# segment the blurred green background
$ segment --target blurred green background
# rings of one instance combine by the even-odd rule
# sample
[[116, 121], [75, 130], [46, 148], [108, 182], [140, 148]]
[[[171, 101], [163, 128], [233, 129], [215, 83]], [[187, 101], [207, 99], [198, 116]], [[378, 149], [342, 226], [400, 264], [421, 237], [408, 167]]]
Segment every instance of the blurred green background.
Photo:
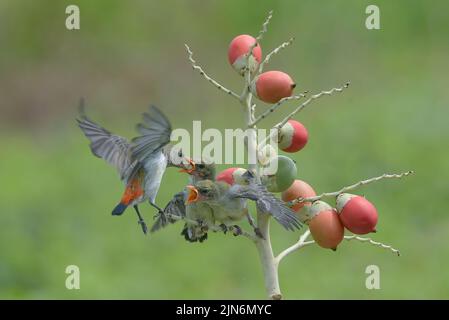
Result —
[[[389, 298], [449, 298], [449, 216], [447, 209], [449, 194], [448, 127], [449, 73], [449, 3], [445, 1], [375, 0], [275, 1], [62, 1], [2, 0], [0, 4], [0, 298], [32, 298], [114, 298], [163, 299], [171, 298], [236, 299], [265, 298], [262, 274], [255, 247], [244, 238], [212, 234], [204, 244], [188, 244], [179, 234], [183, 225], [176, 224], [159, 233], [144, 237], [137, 225], [135, 214], [129, 210], [123, 217], [111, 217], [110, 212], [121, 196], [123, 188], [114, 170], [90, 154], [87, 141], [75, 124], [78, 100], [82, 96], [86, 98], [88, 111], [92, 118], [114, 132], [130, 137], [134, 135], [133, 127], [150, 103], [161, 106], [175, 126], [191, 129], [191, 120], [203, 120], [203, 127], [234, 128], [244, 123], [240, 107], [231, 99], [214, 88], [190, 68], [183, 45], [188, 42], [204, 69], [231, 88], [240, 92], [241, 80], [228, 64], [226, 54], [229, 41], [240, 33], [256, 34], [270, 8], [276, 12], [261, 45], [265, 53], [293, 35], [297, 38], [294, 44], [273, 59], [268, 68], [288, 71], [298, 84], [298, 92], [306, 89], [314, 92], [351, 82], [351, 87], [343, 94], [322, 98], [296, 117], [307, 126], [310, 136], [309, 144], [302, 152], [292, 155], [298, 162], [298, 176], [313, 185], [318, 192], [332, 191], [361, 179], [387, 172], [416, 171], [415, 175], [400, 181], [384, 181], [358, 190], [377, 205], [380, 216], [378, 231], [372, 238], [398, 247], [403, 255], [399, 258], [390, 252], [364, 243], [343, 242], [336, 253], [316, 247], [308, 247], [284, 260], [280, 268], [280, 281], [284, 296], [289, 299], [342, 298], [382, 299]], [[186, 182], [186, 177], [170, 169], [159, 192], [158, 203], [163, 206]], [[65, 7], [70, 4], [78, 4], [81, 11], [81, 30], [69, 32], [65, 27]], [[286, 233], [273, 223], [272, 236], [276, 252], [297, 240], [299, 233]], [[381, 30], [367, 30], [365, 9], [368, 4], [378, 4], [381, 14]], [[372, 264], [379, 265], [381, 273], [381, 290], [367, 290], [365, 268]], [[65, 268], [73, 263], [81, 269], [81, 290], [67, 290]], [[149, 222], [155, 212], [147, 204], [140, 207]], [[284, 106], [277, 114], [279, 118], [293, 108], [293, 104]], [[262, 123], [267, 129], [278, 120], [274, 116]], [[259, 111], [268, 106], [260, 104]]]

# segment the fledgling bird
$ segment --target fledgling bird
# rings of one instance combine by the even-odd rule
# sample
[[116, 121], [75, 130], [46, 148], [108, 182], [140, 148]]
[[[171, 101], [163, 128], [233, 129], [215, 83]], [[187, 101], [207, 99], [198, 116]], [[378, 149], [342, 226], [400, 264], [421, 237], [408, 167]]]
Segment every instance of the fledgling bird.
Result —
[[79, 126], [85, 135], [90, 141], [90, 149], [95, 156], [103, 159], [117, 169], [121, 179], [126, 185], [124, 193], [119, 203], [112, 211], [112, 215], [121, 215], [130, 205], [134, 208], [138, 217], [138, 221], [144, 233], [147, 234], [147, 227], [139, 211], [138, 205], [146, 200], [161, 213], [162, 211], [155, 203], [156, 196], [164, 173], [167, 167], [173, 166], [182, 168], [188, 171], [190, 159], [184, 157], [181, 149], [175, 150], [170, 143], [171, 124], [163, 113], [155, 106], [150, 107], [148, 113], [143, 113], [143, 123], [137, 125], [137, 131], [141, 134], [130, 142], [125, 138], [113, 134], [89, 119], [85, 114], [82, 101], [80, 108], [80, 117], [77, 121]]
[[247, 176], [248, 184], [244, 185], [235, 184], [231, 186], [229, 184], [219, 181], [203, 180], [198, 182], [194, 185], [189, 187], [189, 192], [187, 200], [187, 204], [204, 202], [210, 205], [213, 211], [213, 215], [216, 221], [226, 226], [230, 226], [240, 220], [248, 214], [247, 203], [248, 199], [256, 202], [257, 209], [263, 213], [272, 215], [276, 221], [282, 225], [285, 229], [290, 230], [299, 229], [301, 224], [294, 212], [267, 190], [265, 186], [255, 182], [251, 172], [244, 173]]
[[[215, 224], [215, 221], [211, 207], [205, 202], [186, 204], [187, 198], [189, 191], [187, 186], [184, 190], [174, 195], [164, 209], [164, 214], [159, 216], [151, 229], [152, 233], [164, 227], [170, 223], [174, 223], [179, 220], [183, 219], [187, 220], [181, 233], [188, 242], [202, 242], [207, 239], [208, 226]], [[189, 181], [189, 185], [195, 184], [199, 181], [207, 179], [211, 180], [215, 180], [216, 169], [215, 164], [208, 161], [201, 160], [199, 161], [192, 161], [193, 165], [191, 169], [182, 169], [181, 172], [185, 172], [190, 174]]]

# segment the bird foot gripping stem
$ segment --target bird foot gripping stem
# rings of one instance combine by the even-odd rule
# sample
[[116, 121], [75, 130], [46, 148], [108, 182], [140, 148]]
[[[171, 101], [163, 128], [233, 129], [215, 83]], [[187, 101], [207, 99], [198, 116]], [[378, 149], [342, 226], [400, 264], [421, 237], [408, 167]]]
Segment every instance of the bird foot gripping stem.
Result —
[[261, 239], [265, 240], [265, 239], [261, 231], [258, 227], [254, 227], [254, 232], [258, 238], [259, 237]]

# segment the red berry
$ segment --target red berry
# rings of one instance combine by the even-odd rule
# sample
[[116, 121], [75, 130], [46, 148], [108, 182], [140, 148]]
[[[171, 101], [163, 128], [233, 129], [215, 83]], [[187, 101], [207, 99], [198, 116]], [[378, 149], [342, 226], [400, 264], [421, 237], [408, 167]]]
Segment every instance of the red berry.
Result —
[[[257, 40], [253, 37], [249, 35], [239, 35], [232, 40], [229, 46], [228, 51], [228, 58], [229, 62], [235, 70], [241, 74], [243, 74], [245, 70], [246, 66], [246, 56], [249, 52], [251, 48]], [[252, 50], [252, 55], [249, 59], [249, 67], [251, 72], [254, 72], [257, 68], [262, 58], [262, 50], [259, 44]]]
[[279, 131], [279, 140], [278, 145], [281, 150], [291, 153], [296, 152], [302, 149], [307, 144], [308, 140], [308, 132], [304, 125], [297, 121], [293, 120], [289, 120]]
[[[293, 183], [289, 188], [282, 193], [282, 201], [288, 202], [301, 197], [305, 198], [317, 196], [314, 190], [309, 184], [304, 181], [297, 179]], [[298, 212], [302, 209], [304, 205], [310, 205], [310, 202], [302, 203], [298, 203], [291, 207], [292, 211]]]
[[313, 238], [319, 246], [335, 250], [344, 238], [344, 228], [338, 216], [337, 212], [326, 203], [321, 201], [315, 201], [308, 210], [311, 218], [309, 224], [309, 228]]
[[359, 234], [361, 235], [376, 231], [375, 227], [378, 221], [378, 215], [376, 207], [363, 197], [345, 193], [339, 195], [337, 198], [337, 211], [344, 226], [350, 231], [355, 234]]
[[246, 169], [242, 168], [237, 168], [233, 167], [235, 168], [230, 168], [226, 169], [218, 174], [216, 177], [216, 181], [222, 181], [227, 183], [230, 185], [236, 184], [234, 183], [243, 184], [244, 182], [242, 176], [246, 171]]
[[282, 98], [291, 96], [296, 85], [288, 74], [280, 71], [269, 71], [259, 75], [253, 82], [251, 89], [252, 93], [258, 97], [261, 100], [268, 103], [275, 103], [282, 99]]

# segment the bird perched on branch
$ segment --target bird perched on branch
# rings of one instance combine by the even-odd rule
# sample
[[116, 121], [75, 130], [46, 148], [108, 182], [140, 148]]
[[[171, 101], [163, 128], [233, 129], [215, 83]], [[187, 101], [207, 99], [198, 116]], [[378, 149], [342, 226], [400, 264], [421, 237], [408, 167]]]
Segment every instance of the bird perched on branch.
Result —
[[147, 227], [139, 211], [138, 205], [146, 200], [162, 214], [162, 209], [155, 204], [155, 199], [166, 167], [174, 166], [179, 167], [187, 171], [191, 168], [191, 160], [184, 157], [181, 149], [176, 149], [170, 144], [171, 124], [163, 113], [156, 106], [151, 106], [148, 112], [143, 114], [143, 123], [137, 124], [137, 131], [141, 134], [130, 142], [126, 138], [113, 134], [88, 118], [84, 112], [83, 100], [80, 105], [80, 117], [77, 121], [79, 126], [85, 135], [90, 141], [90, 149], [95, 156], [103, 159], [117, 169], [121, 179], [126, 185], [124, 193], [119, 203], [112, 211], [112, 215], [121, 215], [130, 205], [134, 208], [138, 217], [138, 221], [144, 233], [147, 234]]
[[[184, 190], [174, 195], [164, 209], [164, 214], [160, 215], [152, 227], [150, 232], [154, 232], [164, 227], [170, 223], [174, 223], [179, 220], [184, 219], [186, 222], [181, 233], [188, 242], [202, 242], [207, 239], [208, 226], [215, 224], [212, 208], [206, 202], [186, 204], [187, 198], [189, 191], [187, 187]], [[216, 174], [215, 164], [203, 159], [198, 161], [192, 161], [193, 167], [189, 169], [181, 169], [180, 171], [190, 174], [189, 181], [189, 186], [205, 179], [215, 180], [215, 172]]]
[[258, 211], [263, 213], [272, 215], [276, 221], [282, 225], [286, 230], [293, 230], [301, 227], [301, 224], [293, 211], [266, 189], [266, 187], [256, 182], [252, 173], [248, 170], [244, 175], [247, 180], [248, 184], [244, 185], [236, 184], [232, 185], [219, 181], [205, 180], [199, 181], [194, 185], [188, 186], [189, 192], [187, 198], [187, 204], [204, 202], [212, 208], [214, 219], [218, 222], [227, 227], [232, 225], [248, 214], [247, 205], [247, 199], [255, 201]]

